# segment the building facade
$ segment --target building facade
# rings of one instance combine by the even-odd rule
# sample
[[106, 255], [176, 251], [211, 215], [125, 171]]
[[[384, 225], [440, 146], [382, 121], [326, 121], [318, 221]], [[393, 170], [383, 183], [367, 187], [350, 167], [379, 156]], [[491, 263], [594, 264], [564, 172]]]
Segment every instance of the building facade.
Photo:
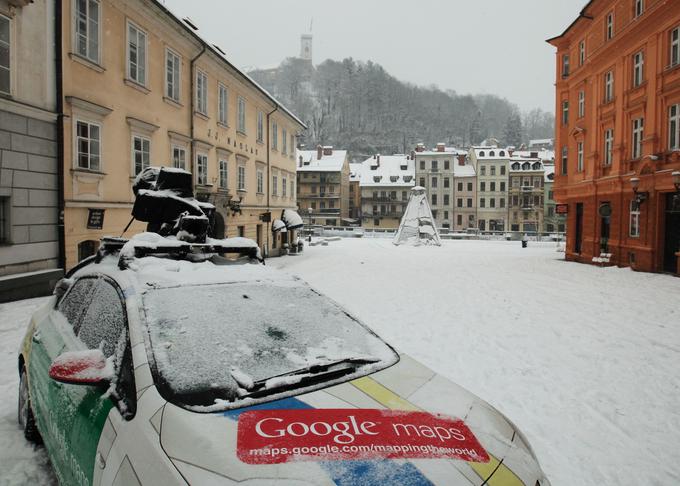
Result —
[[575, 21], [560, 35], [547, 41], [556, 47], [556, 105], [557, 115], [555, 148], [557, 152], [554, 190], [556, 202], [568, 204], [566, 259], [588, 263], [603, 253], [610, 254], [610, 263], [646, 271], [678, 272], [678, 254], [680, 243], [680, 173], [680, 28], [680, 3], [675, 0], [592, 0], [583, 9]]
[[298, 165], [297, 169], [298, 187], [297, 198], [300, 214], [303, 218], [307, 218], [311, 224], [318, 224], [330, 226], [339, 226], [349, 221], [349, 177], [350, 171], [346, 150], [336, 150], [331, 146], [319, 146], [313, 151], [298, 151]]
[[401, 219], [408, 204], [411, 188], [415, 186], [415, 164], [410, 155], [397, 155], [385, 156], [377, 154], [369, 158], [362, 163], [361, 179], [360, 186], [361, 190], [362, 224], [363, 228], [384, 229], [398, 229]]
[[[156, 0], [90, 0], [86, 2], [63, 2], [61, 49], [62, 53], [63, 135], [66, 265], [71, 266], [95, 251], [99, 239], [105, 235], [120, 235], [128, 223], [133, 202], [131, 184], [138, 173], [148, 166], [173, 166], [191, 171], [194, 176], [196, 198], [216, 205], [215, 236], [245, 236], [256, 240], [266, 254], [276, 253], [282, 237], [271, 233], [270, 220], [279, 216], [283, 209], [295, 209], [295, 154], [296, 136], [305, 125], [229, 62], [220, 48], [204, 41], [190, 21], [177, 18]], [[136, 221], [124, 235], [144, 230], [145, 225]]]
[[349, 218], [358, 221], [356, 222], [361, 222], [361, 188], [360, 186], [363, 163], [350, 163], [349, 166], [350, 173], [349, 178]]
[[433, 150], [426, 150], [423, 144], [418, 144], [412, 155], [415, 162], [416, 184], [425, 188], [432, 212], [433, 218], [437, 227], [445, 229], [453, 229], [456, 222], [454, 215], [455, 209], [455, 168], [457, 164], [465, 163], [467, 153], [447, 146], [443, 143], [438, 143]]
[[0, 301], [29, 297], [48, 293], [63, 273], [62, 251], [60, 247], [59, 166], [58, 162], [55, 42], [55, 3], [47, 0], [0, 0]]
[[544, 231], [544, 185], [545, 169], [540, 159], [528, 159], [512, 157], [509, 162], [508, 220], [510, 232], [535, 233]]
[[509, 176], [508, 172], [510, 155], [507, 149], [492, 146], [488, 147], [472, 147], [469, 152], [472, 164], [475, 169], [477, 177], [477, 226], [480, 231], [506, 231], [508, 227], [508, 209], [507, 204]]

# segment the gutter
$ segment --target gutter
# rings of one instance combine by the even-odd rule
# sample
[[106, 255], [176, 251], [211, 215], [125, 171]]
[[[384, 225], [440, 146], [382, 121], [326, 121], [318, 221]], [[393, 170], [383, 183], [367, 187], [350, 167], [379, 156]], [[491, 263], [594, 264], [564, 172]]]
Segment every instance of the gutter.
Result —
[[65, 161], [64, 152], [64, 121], [63, 104], [63, 70], [62, 41], [63, 33], [62, 29], [63, 9], [61, 0], [54, 1], [55, 9], [55, 33], [54, 37], [55, 59], [57, 128], [57, 177], [58, 219], [57, 223], [58, 241], [58, 266], [66, 271], [64, 212], [64, 165]]
[[270, 221], [265, 226], [267, 234], [266, 237], [266, 250], [267, 256], [269, 251], [269, 239], [271, 220], [270, 198], [271, 194], [271, 177], [270, 170], [271, 172], [270, 157], [270, 145], [271, 141], [270, 132], [270, 116], [279, 109], [279, 105], [275, 103], [275, 108], [270, 112], [267, 113], [266, 118], [267, 127], [266, 128], [266, 152], [267, 178], [267, 210], [270, 214]]
[[190, 166], [193, 172], [195, 160], [195, 128], [194, 117], [196, 97], [194, 92], [195, 74], [195, 62], [206, 52], [206, 46], [203, 42], [201, 51], [196, 56], [191, 59], [190, 64], [190, 101], [189, 105], [190, 109], [190, 134], [191, 140], [190, 153], [191, 157]]

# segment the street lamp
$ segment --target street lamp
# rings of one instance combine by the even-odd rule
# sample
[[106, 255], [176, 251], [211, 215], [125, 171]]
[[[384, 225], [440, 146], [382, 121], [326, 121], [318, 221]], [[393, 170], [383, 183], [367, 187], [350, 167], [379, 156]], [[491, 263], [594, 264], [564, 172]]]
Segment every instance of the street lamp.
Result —
[[311, 207], [307, 208], [307, 209], [309, 221], [308, 227], [309, 225], [308, 232], [308, 242], [311, 243], [312, 239], [312, 211], [313, 211]]
[[680, 171], [673, 171], [671, 174], [672, 177], [672, 181], [676, 190], [676, 192], [680, 192]]
[[638, 206], [648, 198], [649, 192], [639, 192], [640, 180], [638, 177], [634, 177], [629, 180], [635, 196], [635, 201]]

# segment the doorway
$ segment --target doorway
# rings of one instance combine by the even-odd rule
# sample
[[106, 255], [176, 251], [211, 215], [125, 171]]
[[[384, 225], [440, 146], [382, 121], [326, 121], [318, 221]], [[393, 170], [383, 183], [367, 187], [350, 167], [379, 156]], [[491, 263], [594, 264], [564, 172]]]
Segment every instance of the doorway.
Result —
[[663, 271], [671, 273], [677, 273], [677, 262], [675, 253], [680, 251], [680, 192], [678, 193], [670, 193], [666, 195], [665, 206], [664, 244], [664, 250]]
[[583, 226], [583, 203], [576, 203], [576, 215], [575, 234], [574, 253], [580, 254], [582, 250]]

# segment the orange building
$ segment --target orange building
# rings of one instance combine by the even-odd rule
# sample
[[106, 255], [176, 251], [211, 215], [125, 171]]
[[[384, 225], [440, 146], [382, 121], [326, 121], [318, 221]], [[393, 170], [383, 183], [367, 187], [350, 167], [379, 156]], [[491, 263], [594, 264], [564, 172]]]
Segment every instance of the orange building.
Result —
[[639, 270], [680, 273], [680, 0], [591, 0], [564, 33], [547, 41], [557, 48], [555, 200], [568, 206], [566, 259], [583, 262], [606, 262]]

